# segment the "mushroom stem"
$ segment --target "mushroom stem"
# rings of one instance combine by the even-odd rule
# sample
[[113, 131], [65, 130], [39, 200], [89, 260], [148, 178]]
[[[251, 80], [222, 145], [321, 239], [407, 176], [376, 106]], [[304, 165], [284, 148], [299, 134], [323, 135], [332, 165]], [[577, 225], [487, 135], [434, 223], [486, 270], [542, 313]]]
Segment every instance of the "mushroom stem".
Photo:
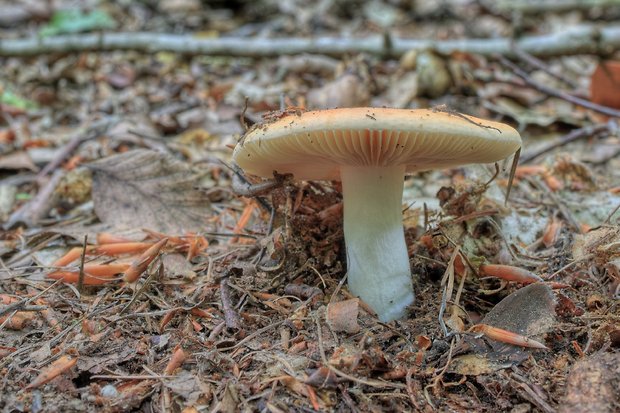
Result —
[[344, 220], [344, 232], [347, 255], [347, 267], [349, 289], [351, 293], [361, 298], [377, 313], [380, 320], [386, 322], [405, 316], [405, 308], [412, 304], [414, 300], [410, 266], [402, 222], [402, 198], [405, 170], [404, 165], [386, 167], [374, 166], [341, 166], [341, 178], [343, 190]]

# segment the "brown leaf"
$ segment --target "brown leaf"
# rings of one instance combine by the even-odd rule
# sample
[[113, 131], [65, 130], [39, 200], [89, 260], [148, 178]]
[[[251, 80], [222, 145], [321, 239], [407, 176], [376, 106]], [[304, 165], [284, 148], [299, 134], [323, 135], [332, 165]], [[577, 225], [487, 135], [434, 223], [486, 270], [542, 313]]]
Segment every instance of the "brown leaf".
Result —
[[95, 212], [101, 221], [115, 227], [134, 227], [146, 228], [170, 234], [182, 234], [196, 228], [202, 228], [209, 204], [205, 195], [194, 188], [198, 177], [186, 165], [170, 156], [149, 150], [137, 150], [99, 160], [88, 165], [93, 172], [93, 197]]
[[33, 171], [39, 170], [30, 157], [26, 152], [22, 151], [18, 151], [0, 157], [0, 169], [9, 169], [13, 170], [20, 169], [27, 169]]
[[345, 74], [320, 88], [312, 90], [308, 93], [308, 106], [314, 108], [356, 107], [364, 106], [368, 104], [370, 99], [370, 94], [367, 86], [362, 79], [353, 74]]
[[27, 386], [26, 386], [25, 390], [29, 390], [40, 386], [47, 383], [73, 367], [77, 362], [77, 358], [65, 355], [61, 357], [42, 370], [40, 374]]
[[338, 302], [330, 303], [327, 309], [327, 321], [332, 329], [337, 332], [345, 332], [353, 334], [359, 332], [360, 328], [357, 319], [359, 312], [359, 298], [347, 300]]
[[598, 104], [615, 108], [620, 108], [620, 61], [608, 61], [600, 63], [592, 74], [590, 86], [591, 101]]
[[[184, 400], [185, 404], [194, 404], [202, 397], [209, 398], [211, 392], [209, 384], [202, 381], [200, 375], [195, 374], [185, 371], [180, 371], [175, 377], [166, 379], [164, 385], [176, 395], [180, 396]], [[189, 412], [192, 410], [183, 410]]]

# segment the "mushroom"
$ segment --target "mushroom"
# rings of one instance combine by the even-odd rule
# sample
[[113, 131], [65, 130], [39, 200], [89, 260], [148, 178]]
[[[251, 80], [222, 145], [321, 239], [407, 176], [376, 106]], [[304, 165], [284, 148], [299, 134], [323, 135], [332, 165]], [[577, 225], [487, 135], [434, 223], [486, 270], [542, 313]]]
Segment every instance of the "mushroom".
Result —
[[275, 174], [291, 174], [299, 180], [340, 180], [342, 184], [348, 284], [350, 292], [365, 301], [377, 314], [380, 320], [386, 322], [403, 317], [414, 299], [410, 265], [402, 221], [402, 195], [405, 175], [412, 172], [454, 167], [465, 164], [494, 162], [509, 156], [521, 146], [521, 140], [517, 131], [507, 125], [484, 120], [454, 112], [418, 109], [362, 108], [342, 108], [285, 114], [280, 117], [267, 118], [265, 123], [256, 125], [247, 132], [234, 150], [233, 159], [245, 172], [267, 178]]

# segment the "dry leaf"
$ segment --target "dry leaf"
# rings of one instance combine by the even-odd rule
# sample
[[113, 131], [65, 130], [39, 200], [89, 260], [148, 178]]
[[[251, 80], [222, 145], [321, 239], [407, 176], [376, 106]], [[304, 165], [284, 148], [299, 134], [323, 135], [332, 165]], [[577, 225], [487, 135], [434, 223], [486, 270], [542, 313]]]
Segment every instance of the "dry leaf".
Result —
[[510, 367], [513, 363], [511, 362], [505, 362], [495, 361], [478, 354], [466, 354], [455, 358], [454, 358], [450, 364], [448, 371], [452, 373], [475, 376], [492, 373], [499, 370]]
[[101, 221], [115, 227], [134, 227], [146, 228], [170, 234], [182, 234], [204, 226], [204, 219], [208, 211], [209, 203], [205, 195], [194, 188], [198, 177], [188, 166], [168, 155], [148, 150], [136, 150], [119, 155], [112, 156], [92, 163], [87, 166], [93, 171], [93, 197], [95, 212]]
[[361, 78], [353, 74], [346, 74], [326, 84], [320, 88], [309, 91], [307, 98], [309, 107], [314, 108], [358, 107], [365, 106], [369, 103], [370, 93], [367, 86]]
[[77, 362], [77, 358], [66, 355], [61, 357], [43, 369], [39, 375], [27, 386], [26, 386], [25, 390], [33, 389], [45, 384], [72, 368]]
[[620, 356], [616, 353], [599, 353], [577, 362], [567, 376], [566, 395], [558, 410], [562, 413], [611, 412], [617, 411], [618, 403], [618, 390], [620, 383]]
[[[555, 322], [555, 299], [552, 289], [545, 283], [534, 283], [520, 289], [511, 294], [498, 303], [484, 318], [480, 323], [499, 329], [507, 331], [536, 340], [534, 336], [540, 335], [550, 330]], [[522, 362], [530, 355], [530, 351], [521, 347], [490, 339], [482, 340], [474, 336], [465, 336], [464, 341], [465, 347], [469, 347], [473, 352], [488, 359], [484, 367], [474, 360], [463, 360], [464, 365], [457, 367], [462, 374], [480, 374], [497, 369], [499, 365], [508, 362], [515, 364]], [[470, 365], [472, 361], [477, 364], [475, 368]]]
[[592, 74], [590, 86], [590, 97], [592, 102], [598, 104], [615, 108], [620, 108], [620, 61], [609, 61], [605, 62], [601, 62]]
[[548, 285], [541, 283], [535, 283], [520, 289], [511, 294], [496, 305], [483, 319], [482, 323], [529, 337], [547, 332], [555, 322], [555, 298], [551, 289]]
[[359, 332], [360, 328], [357, 319], [359, 312], [359, 298], [347, 300], [338, 302], [330, 303], [327, 308], [327, 321], [332, 329], [337, 332], [345, 332], [353, 334]]
[[13, 170], [18, 169], [27, 169], [33, 171], [39, 170], [30, 157], [26, 152], [22, 151], [18, 151], [0, 157], [0, 169], [9, 169]]

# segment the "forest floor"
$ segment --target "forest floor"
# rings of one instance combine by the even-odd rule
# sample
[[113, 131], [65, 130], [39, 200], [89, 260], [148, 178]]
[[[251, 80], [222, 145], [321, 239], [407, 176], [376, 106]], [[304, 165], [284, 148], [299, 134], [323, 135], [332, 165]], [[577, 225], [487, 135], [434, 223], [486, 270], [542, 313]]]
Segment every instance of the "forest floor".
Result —
[[[617, 8], [602, 5], [564, 10], [545, 6], [555, 2], [418, 1], [226, 1], [170, 0], [130, 2], [94, 1], [45, 2], [0, 0], [0, 239], [0, 409], [5, 412], [25, 411], [392, 412], [412, 411], [611, 412], [620, 410], [620, 133], [620, 63], [613, 63], [615, 47], [601, 47], [599, 53], [539, 50], [536, 57], [518, 47], [521, 36], [545, 36], [588, 25], [607, 27], [620, 19]], [[522, 134], [523, 149], [506, 204], [512, 158], [496, 166], [482, 165], [420, 173], [406, 178], [403, 220], [417, 298], [405, 318], [385, 324], [347, 290], [340, 183], [284, 181], [255, 195], [238, 196], [238, 183], [260, 183], [259, 179], [238, 173], [231, 163], [232, 149], [248, 127], [288, 107], [311, 109], [360, 106], [409, 108], [439, 108], [511, 124]], [[259, 39], [267, 50], [274, 39], [326, 36], [344, 38], [391, 35], [410, 39], [463, 40], [460, 51], [415, 50], [383, 54], [350, 50], [285, 54], [276, 47], [257, 58], [250, 49], [215, 55], [124, 47], [114, 50], [37, 51], [34, 55], [6, 51], [10, 41], [31, 36], [138, 31], [161, 35], [195, 34], [195, 39]], [[473, 49], [471, 39], [514, 38], [516, 46], [489, 53]], [[503, 343], [497, 328], [518, 333], [530, 347]], [[494, 272], [483, 264], [505, 265]]]

